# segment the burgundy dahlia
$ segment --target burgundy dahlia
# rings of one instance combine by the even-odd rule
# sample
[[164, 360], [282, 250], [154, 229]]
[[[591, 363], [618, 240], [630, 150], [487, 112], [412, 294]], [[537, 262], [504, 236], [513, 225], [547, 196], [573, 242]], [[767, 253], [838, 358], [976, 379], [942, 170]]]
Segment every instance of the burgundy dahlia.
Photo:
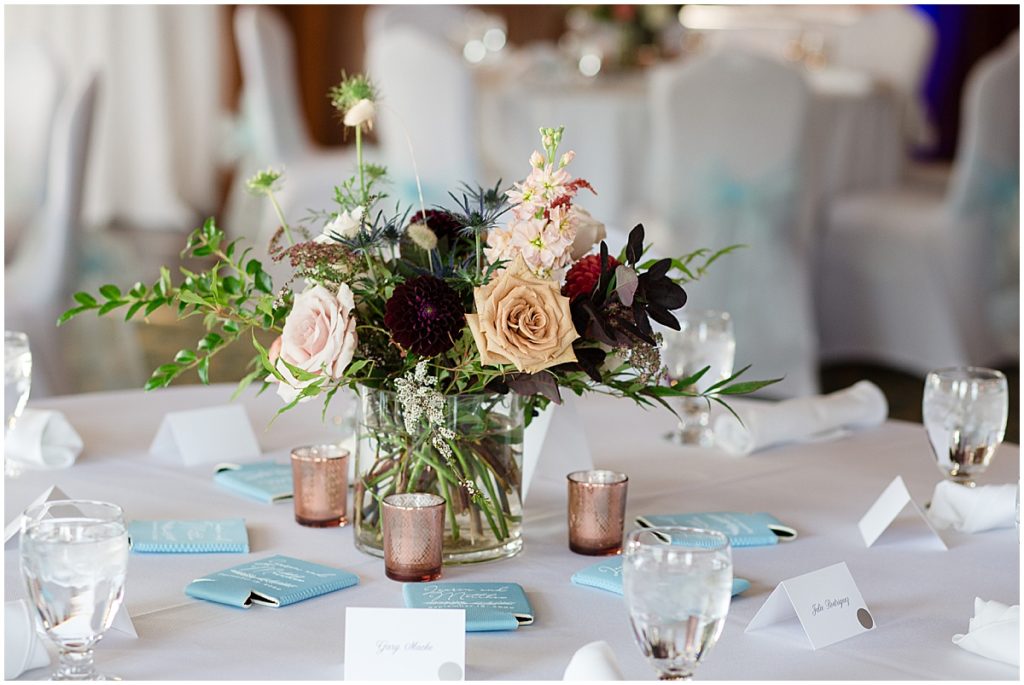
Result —
[[439, 239], [448, 238], [451, 245], [458, 236], [458, 232], [461, 227], [460, 223], [448, 212], [441, 210], [433, 209], [429, 209], [415, 213], [410, 220], [410, 224], [421, 223], [425, 224], [437, 235]]
[[[565, 284], [562, 289], [562, 294], [572, 300], [584, 295], [591, 294], [601, 277], [601, 264], [600, 255], [594, 254], [583, 257], [567, 272]], [[614, 269], [620, 264], [615, 258], [609, 255], [608, 264], [610, 269]]]
[[450, 350], [466, 322], [460, 296], [441, 279], [426, 274], [410, 280], [396, 287], [392, 296], [386, 303], [384, 321], [394, 340], [405, 349], [422, 356], [434, 356]]

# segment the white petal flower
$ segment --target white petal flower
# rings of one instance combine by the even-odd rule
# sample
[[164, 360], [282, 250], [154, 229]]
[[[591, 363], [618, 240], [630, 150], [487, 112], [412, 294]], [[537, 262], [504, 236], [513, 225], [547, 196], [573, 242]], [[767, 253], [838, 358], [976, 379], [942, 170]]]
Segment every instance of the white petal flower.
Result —
[[343, 122], [346, 126], [355, 127], [365, 124], [368, 128], [372, 129], [376, 110], [374, 102], [364, 98], [351, 107], [345, 114]]
[[334, 234], [344, 238], [352, 238], [359, 232], [363, 213], [363, 207], [359, 206], [352, 210], [343, 211], [333, 220], [325, 226], [322, 233], [313, 240], [318, 243], [328, 243], [335, 242]]

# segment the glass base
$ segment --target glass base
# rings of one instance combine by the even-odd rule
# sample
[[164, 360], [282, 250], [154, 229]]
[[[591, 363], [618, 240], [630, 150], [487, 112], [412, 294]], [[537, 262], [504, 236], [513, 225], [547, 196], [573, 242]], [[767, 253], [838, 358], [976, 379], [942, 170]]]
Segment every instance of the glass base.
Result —
[[442, 574], [440, 568], [430, 570], [421, 572], [403, 572], [400, 570], [394, 570], [385, 566], [385, 573], [387, 577], [395, 581], [402, 582], [428, 582], [436, 580], [440, 578]]
[[[464, 549], [449, 550], [443, 553], [441, 562], [445, 565], [456, 565], [477, 563], [514, 557], [522, 551], [523, 543], [521, 536], [517, 535], [499, 544], [485, 548], [476, 548], [468, 547]], [[357, 533], [354, 537], [356, 548], [367, 554], [378, 557], [383, 558], [383, 548], [367, 544]]]
[[348, 517], [342, 516], [324, 520], [307, 519], [296, 514], [294, 518], [297, 523], [302, 526], [318, 528], [343, 527], [348, 524]]
[[610, 556], [622, 554], [622, 547], [621, 543], [611, 547], [598, 549], [583, 547], [575, 544], [570, 541], [569, 545], [570, 551], [571, 551], [577, 554], [589, 556]]

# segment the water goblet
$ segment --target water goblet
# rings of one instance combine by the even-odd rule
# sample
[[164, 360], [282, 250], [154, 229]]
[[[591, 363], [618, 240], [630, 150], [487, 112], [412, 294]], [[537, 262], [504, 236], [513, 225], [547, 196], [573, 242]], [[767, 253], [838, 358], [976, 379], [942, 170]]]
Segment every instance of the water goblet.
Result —
[[[25, 333], [5, 330], [4, 364], [5, 374], [5, 395], [4, 404], [5, 422], [4, 426], [5, 436], [12, 430], [24, 409], [30, 395], [32, 360], [28, 338]], [[5, 476], [13, 477], [19, 475], [21, 469], [4, 459]]]
[[[735, 339], [730, 316], [727, 312], [691, 310], [676, 315], [680, 325], [680, 331], [667, 330], [663, 333], [662, 358], [666, 374], [673, 383], [691, 376], [705, 367], [710, 367], [697, 383], [689, 388], [695, 392], [699, 392], [732, 375], [735, 353]], [[677, 429], [664, 437], [677, 444], [710, 447], [713, 443], [713, 434], [710, 423], [710, 408], [706, 399], [685, 396], [682, 402], [681, 416]]]
[[121, 508], [111, 503], [82, 500], [57, 500], [30, 507], [25, 513], [21, 529], [20, 552], [21, 571], [29, 596], [46, 634], [59, 648], [59, 663], [52, 680], [110, 680], [115, 678], [96, 673], [94, 662], [94, 647], [112, 623], [122, 603], [129, 550], [126, 526]]
[[689, 679], [720, 637], [730, 604], [733, 571], [729, 539], [721, 532], [685, 527], [665, 527], [634, 530], [627, 538], [624, 549], [623, 572], [624, 595], [636, 643], [663, 680]]
[[974, 478], [986, 470], [998, 445], [1003, 441], [1008, 415], [1008, 387], [1006, 377], [1000, 371], [975, 367], [959, 367], [931, 371], [926, 378], [922, 406], [923, 418], [931, 446], [939, 467], [946, 478], [969, 487], [975, 486]]

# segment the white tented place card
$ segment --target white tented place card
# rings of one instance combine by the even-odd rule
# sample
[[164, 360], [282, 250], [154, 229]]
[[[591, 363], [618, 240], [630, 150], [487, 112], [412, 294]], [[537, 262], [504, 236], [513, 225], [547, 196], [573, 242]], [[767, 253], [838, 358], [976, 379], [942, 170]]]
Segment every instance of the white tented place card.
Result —
[[22, 510], [10, 521], [6, 524], [5, 531], [5, 545], [16, 537], [20, 531], [25, 511], [32, 507], [51, 501], [64, 500], [70, 499], [59, 487], [51, 486]]
[[346, 612], [344, 670], [344, 679], [373, 681], [390, 680], [465, 680], [465, 609], [408, 609], [347, 607]]
[[908, 506], [914, 514], [915, 524], [920, 520], [920, 525], [916, 526], [923, 537], [932, 546], [946, 550], [947, 546], [935, 529], [922, 509], [912, 498], [901, 476], [897, 476], [886, 488], [859, 522], [858, 527], [867, 547], [871, 547]]
[[796, 617], [799, 621], [814, 650], [818, 649], [874, 629], [875, 622], [844, 561], [834, 565], [783, 581], [774, 590], [747, 626], [746, 633]]
[[185, 466], [207, 463], [254, 459], [261, 455], [260, 447], [243, 405], [235, 404], [199, 409], [173, 412], [166, 415], [150, 447], [150, 453], [163, 459], [182, 462]]
[[539, 478], [563, 482], [567, 474], [574, 471], [594, 469], [593, 462], [586, 433], [573, 396], [565, 396], [561, 405], [551, 404], [535, 418], [531, 422], [524, 432], [522, 481], [522, 500], [526, 499], [532, 480]]

